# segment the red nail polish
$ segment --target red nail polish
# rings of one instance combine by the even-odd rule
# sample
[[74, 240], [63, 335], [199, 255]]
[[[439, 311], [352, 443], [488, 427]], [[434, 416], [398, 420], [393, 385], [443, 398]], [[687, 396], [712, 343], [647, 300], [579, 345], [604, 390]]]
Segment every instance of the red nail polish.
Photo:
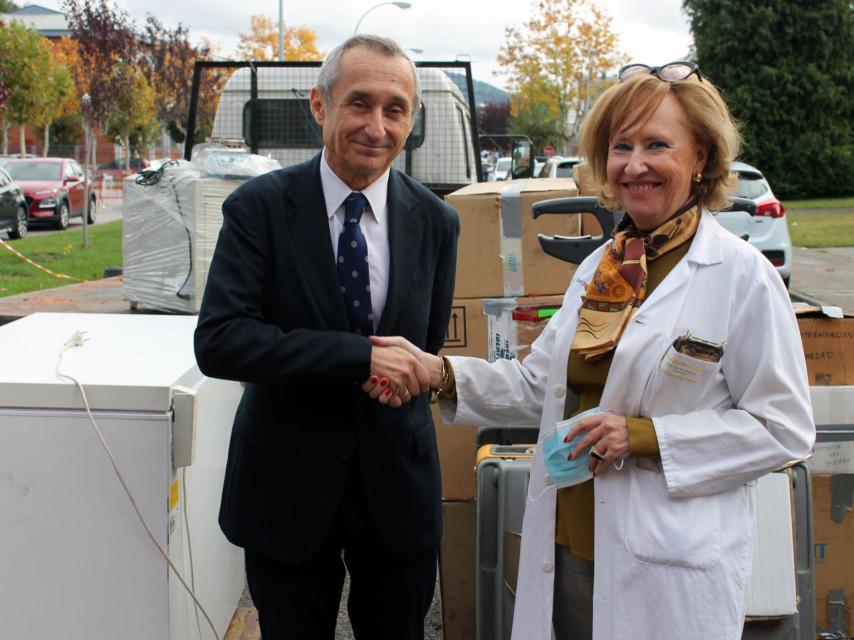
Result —
[[384, 395], [389, 396], [392, 394], [392, 390], [389, 388], [388, 388], [384, 391]]
[[574, 458], [573, 453], [571, 453], [569, 454], [567, 459], [569, 460], [573, 460]]
[[374, 375], [370, 377], [370, 383], [375, 385], [378, 383], [379, 379], [377, 376]]
[[379, 380], [379, 383], [381, 387], [385, 387], [388, 383], [388, 380], [385, 378], [383, 378]]

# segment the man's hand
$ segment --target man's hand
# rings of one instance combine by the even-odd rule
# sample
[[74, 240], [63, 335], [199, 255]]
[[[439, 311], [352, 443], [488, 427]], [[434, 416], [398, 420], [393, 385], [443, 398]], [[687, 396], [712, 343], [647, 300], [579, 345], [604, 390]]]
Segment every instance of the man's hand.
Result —
[[399, 336], [388, 337], [386, 336], [369, 336], [374, 348], [378, 346], [389, 347], [398, 347], [403, 349], [418, 359], [429, 374], [429, 388], [424, 390], [436, 389], [440, 386], [443, 372], [442, 367], [442, 358], [423, 351], [404, 338]]

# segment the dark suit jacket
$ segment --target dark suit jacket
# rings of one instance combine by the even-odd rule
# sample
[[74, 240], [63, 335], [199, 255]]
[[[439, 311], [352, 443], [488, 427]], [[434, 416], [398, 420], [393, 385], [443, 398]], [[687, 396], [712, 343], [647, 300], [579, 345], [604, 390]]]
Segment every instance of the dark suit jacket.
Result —
[[[353, 458], [357, 455], [371, 514], [382, 542], [394, 555], [408, 555], [437, 546], [441, 535], [441, 488], [435, 434], [426, 394], [395, 410], [368, 399], [359, 386], [370, 376], [370, 340], [350, 332], [338, 281], [320, 177], [318, 156], [308, 162], [257, 177], [236, 190], [223, 204], [224, 221], [211, 265], [195, 335], [195, 352], [201, 371], [209, 376], [247, 382], [234, 422], [221, 505], [220, 524], [230, 542], [287, 563], [306, 559], [319, 549], [335, 519]], [[388, 185], [390, 268], [388, 296], [377, 334], [402, 336], [426, 351], [437, 353], [446, 336], [453, 293], [459, 221], [455, 211], [420, 184], [392, 168]]]

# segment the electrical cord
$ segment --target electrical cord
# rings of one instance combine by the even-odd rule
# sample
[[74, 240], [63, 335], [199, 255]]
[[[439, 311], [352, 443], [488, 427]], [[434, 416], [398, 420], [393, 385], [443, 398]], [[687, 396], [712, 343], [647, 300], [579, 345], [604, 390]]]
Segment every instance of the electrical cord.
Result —
[[[170, 182], [179, 214], [181, 218], [182, 225], [187, 235], [188, 256], [189, 266], [185, 279], [176, 292], [176, 296], [183, 300], [191, 300], [191, 294], [181, 293], [187, 284], [193, 272], [193, 260], [192, 237], [185, 218], [175, 184], [174, 178], [170, 176]], [[174, 160], [165, 161], [159, 168], [152, 170], [146, 170], [139, 172], [134, 182], [141, 186], [154, 186], [158, 184], [163, 176], [166, 168], [170, 166], [176, 166], [180, 163]]]
[[147, 169], [140, 171], [135, 179], [135, 183], [141, 186], [153, 186], [158, 184], [163, 175], [166, 168], [170, 166], [177, 166], [179, 163], [175, 160], [168, 160], [162, 164], [156, 169]]
[[[197, 616], [200, 610], [217, 640], [221, 639], [209, 615], [197, 597], [193, 589], [187, 582], [177, 567], [169, 557], [168, 553], [154, 535], [143, 515], [132, 492], [118, 466], [117, 461], [94, 418], [82, 383], [73, 376], [63, 370], [63, 361], [66, 352], [72, 348], [82, 347], [87, 339], [85, 333], [78, 330], [73, 333], [65, 343], [60, 352], [56, 368], [57, 375], [71, 381], [77, 388], [80, 393], [86, 413], [98, 439], [109, 459], [114, 472], [130, 502], [137, 517], [148, 537], [160, 553], [194, 602]], [[193, 571], [192, 562], [192, 555], [190, 550], [191, 576]], [[185, 523], [187, 506], [185, 502]]]
[[[190, 573], [190, 583], [193, 591], [195, 592], [195, 578], [193, 554], [192, 549], [191, 534], [188, 515], [189, 507], [186, 489], [186, 467], [181, 467], [181, 486], [182, 498], [184, 506], [183, 513], [183, 518], [187, 535], [187, 544]], [[196, 626], [200, 640], [203, 640], [201, 625], [199, 617], [199, 611], [198, 607], [194, 607]]]

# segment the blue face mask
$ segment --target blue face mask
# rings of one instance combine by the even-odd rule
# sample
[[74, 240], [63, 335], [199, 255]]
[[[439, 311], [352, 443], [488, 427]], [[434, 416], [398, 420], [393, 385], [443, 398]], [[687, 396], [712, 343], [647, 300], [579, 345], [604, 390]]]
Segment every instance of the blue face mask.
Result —
[[573, 460], [569, 460], [568, 456], [571, 452], [585, 436], [586, 432], [582, 431], [570, 443], [565, 443], [564, 439], [570, 430], [582, 419], [602, 412], [596, 407], [556, 424], [554, 432], [546, 436], [541, 445], [543, 451], [544, 463], [549, 479], [556, 487], [562, 488], [582, 483], [593, 477], [588, 468], [589, 451], [584, 452]]

